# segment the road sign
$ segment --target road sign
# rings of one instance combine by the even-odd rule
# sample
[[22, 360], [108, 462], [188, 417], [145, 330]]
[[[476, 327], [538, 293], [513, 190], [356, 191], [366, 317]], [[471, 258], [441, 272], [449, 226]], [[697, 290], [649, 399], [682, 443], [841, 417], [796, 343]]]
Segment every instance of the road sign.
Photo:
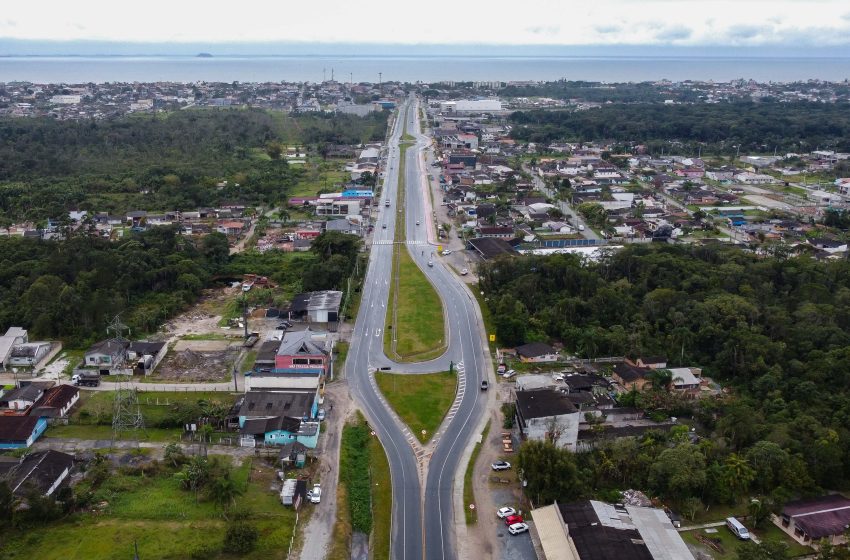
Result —
[[495, 334], [490, 334], [489, 336], [489, 340], [490, 342], [494, 342], [496, 341], [496, 337]]
[[437, 251], [442, 253], [443, 249], [442, 245], [438, 245]]

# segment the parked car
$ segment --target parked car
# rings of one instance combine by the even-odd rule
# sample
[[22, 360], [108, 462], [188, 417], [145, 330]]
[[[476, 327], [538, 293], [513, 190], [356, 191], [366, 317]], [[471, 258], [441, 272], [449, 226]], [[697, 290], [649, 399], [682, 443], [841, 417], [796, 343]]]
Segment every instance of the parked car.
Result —
[[511, 516], [515, 515], [517, 513], [515, 509], [511, 507], [505, 506], [498, 509], [497, 512], [497, 516], [502, 519]]
[[509, 379], [516, 375], [516, 371], [512, 369], [506, 371], [503, 375], [504, 378]]
[[308, 491], [307, 497], [311, 503], [316, 504], [320, 503], [321, 497], [321, 488], [319, 484], [315, 484], [312, 490]]
[[442, 253], [443, 256], [447, 256], [451, 254], [452, 252], [451, 250], [445, 249], [447, 250], [443, 250]]
[[320, 421], [324, 421], [326, 417], [326, 413], [325, 409], [319, 409], [317, 415], [317, 420]]
[[416, 225], [420, 225], [420, 220], [416, 220]]
[[490, 468], [495, 471], [499, 471], [508, 470], [511, 468], [511, 464], [508, 462], [499, 460], [492, 463]]
[[505, 518], [505, 522], [508, 526], [524, 522], [524, 521], [521, 515], [515, 514], [516, 515], [512, 515]]
[[463, 268], [460, 273], [462, 275], [467, 275], [469, 271], [468, 270], [467, 268]]
[[486, 380], [482, 380], [481, 385], [481, 390], [484, 391], [488, 390], [489, 386], [489, 384], [488, 380], [484, 379]]
[[508, 530], [510, 534], [515, 535], [529, 531], [528, 530], [528, 525], [524, 523], [518, 523], [508, 526]]

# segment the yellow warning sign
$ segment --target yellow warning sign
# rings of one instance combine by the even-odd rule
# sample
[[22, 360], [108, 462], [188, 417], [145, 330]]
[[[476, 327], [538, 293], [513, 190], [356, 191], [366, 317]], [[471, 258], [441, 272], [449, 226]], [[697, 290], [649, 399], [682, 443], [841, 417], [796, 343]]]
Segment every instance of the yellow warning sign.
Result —
[[496, 337], [495, 334], [490, 334], [489, 336], [489, 340], [490, 342], [494, 342], [496, 341]]
[[438, 245], [437, 251], [440, 252], [442, 252], [443, 248], [442, 245]]

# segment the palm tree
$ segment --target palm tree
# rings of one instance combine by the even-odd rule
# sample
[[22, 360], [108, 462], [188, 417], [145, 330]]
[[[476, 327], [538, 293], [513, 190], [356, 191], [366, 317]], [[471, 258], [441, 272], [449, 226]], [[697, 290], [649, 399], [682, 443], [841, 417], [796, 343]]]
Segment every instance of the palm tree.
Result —
[[209, 495], [217, 505], [226, 510], [235, 503], [236, 498], [244, 493], [244, 489], [238, 485], [231, 477], [229, 471], [222, 476], [213, 479], [209, 485]]
[[674, 377], [670, 369], [653, 369], [646, 375], [647, 382], [653, 390], [664, 391], [669, 392], [676, 381], [682, 381], [681, 377]]

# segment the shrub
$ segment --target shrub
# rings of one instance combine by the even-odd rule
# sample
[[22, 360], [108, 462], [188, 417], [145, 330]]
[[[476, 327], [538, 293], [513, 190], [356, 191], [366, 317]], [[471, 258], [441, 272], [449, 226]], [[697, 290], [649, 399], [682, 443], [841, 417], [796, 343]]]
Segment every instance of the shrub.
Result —
[[257, 529], [252, 525], [242, 522], [230, 524], [226, 532], [223, 549], [226, 552], [243, 554], [251, 551], [255, 548], [259, 535]]

